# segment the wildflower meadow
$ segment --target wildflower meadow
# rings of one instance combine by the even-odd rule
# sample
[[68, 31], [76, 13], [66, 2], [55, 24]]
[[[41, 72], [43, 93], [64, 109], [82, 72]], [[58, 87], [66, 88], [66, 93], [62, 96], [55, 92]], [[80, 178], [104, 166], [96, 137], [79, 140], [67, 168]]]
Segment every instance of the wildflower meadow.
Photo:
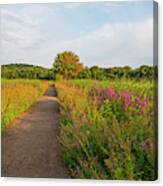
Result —
[[61, 107], [61, 116], [60, 123], [61, 127], [60, 142], [63, 147], [63, 159], [69, 170], [70, 174], [73, 178], [108, 179], [135, 180], [154, 180], [156, 177], [156, 163], [157, 159], [156, 154], [156, 148], [155, 129], [157, 128], [155, 119], [156, 111], [154, 108], [154, 101], [157, 95], [155, 94], [156, 84], [154, 81], [144, 80], [134, 80], [127, 79], [123, 80], [107, 81], [83, 80], [64, 80], [55, 82]]

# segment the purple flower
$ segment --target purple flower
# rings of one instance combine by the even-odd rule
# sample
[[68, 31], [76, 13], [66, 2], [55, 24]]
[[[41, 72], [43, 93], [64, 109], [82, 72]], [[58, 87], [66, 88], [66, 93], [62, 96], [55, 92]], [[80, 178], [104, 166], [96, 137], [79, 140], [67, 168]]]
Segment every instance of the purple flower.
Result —
[[108, 97], [111, 98], [117, 98], [117, 94], [113, 88], [109, 88], [107, 91]]

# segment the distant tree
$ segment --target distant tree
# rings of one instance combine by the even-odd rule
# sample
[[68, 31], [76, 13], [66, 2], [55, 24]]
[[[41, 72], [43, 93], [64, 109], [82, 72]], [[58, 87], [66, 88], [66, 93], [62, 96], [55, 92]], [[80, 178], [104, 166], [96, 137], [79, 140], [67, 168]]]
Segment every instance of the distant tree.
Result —
[[128, 66], [123, 66], [125, 67], [117, 67], [116, 74], [118, 78], [123, 78], [126, 77], [124, 78], [129, 77], [129, 74], [132, 69], [132, 68]]
[[92, 78], [91, 77], [91, 72], [89, 68], [87, 67], [85, 67], [81, 73], [80, 77], [86, 79]]
[[132, 70], [132, 68], [128, 66], [123, 66], [125, 67], [112, 67], [105, 69], [105, 76], [108, 78], [114, 78], [112, 79], [117, 78], [124, 78], [125, 76], [125, 78], [129, 77], [130, 73]]
[[129, 77], [129, 75], [132, 70], [133, 69], [129, 66], [124, 66], [123, 69], [123, 77]]
[[108, 68], [107, 73], [107, 77], [111, 78], [115, 79], [113, 78], [118, 78], [122, 76], [123, 73], [120, 69], [120, 67], [110, 67], [112, 68]]
[[104, 80], [105, 78], [103, 69], [98, 67], [99, 66], [94, 66], [90, 68], [91, 73], [91, 77], [94, 79], [100, 80]]
[[53, 66], [54, 73], [58, 74], [63, 76], [64, 79], [75, 78], [79, 76], [83, 69], [83, 65], [80, 62], [79, 56], [74, 53], [70, 51], [65, 51], [63, 52], [58, 54], [54, 61]]
[[152, 67], [145, 65], [140, 66], [139, 68], [133, 69], [130, 73], [130, 77], [137, 78], [153, 78], [154, 76], [154, 67]]
[[150, 71], [150, 67], [146, 65], [142, 65], [142, 67], [141, 65], [139, 69], [140, 73], [140, 77], [149, 77]]

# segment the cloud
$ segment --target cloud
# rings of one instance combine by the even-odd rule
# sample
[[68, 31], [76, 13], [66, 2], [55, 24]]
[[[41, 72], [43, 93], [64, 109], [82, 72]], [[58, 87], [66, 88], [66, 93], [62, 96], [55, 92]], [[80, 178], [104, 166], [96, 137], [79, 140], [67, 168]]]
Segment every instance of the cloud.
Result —
[[89, 66], [95, 65], [104, 66], [104, 67], [109, 66], [121, 66], [125, 65], [138, 66], [143, 64], [147, 64], [152, 65], [153, 55], [153, 23], [152, 19], [150, 19], [145, 21], [133, 23], [132, 22], [128, 23], [129, 22], [121, 23], [108, 23], [99, 28], [95, 31], [84, 36], [80, 38], [69, 41], [64, 41], [56, 44], [56, 45], [52, 43], [49, 48], [53, 49], [49, 52], [49, 56], [56, 54], [64, 50], [71, 50], [75, 52], [80, 56], [83, 63]]
[[42, 42], [43, 38], [41, 33], [40, 30], [39, 25], [36, 21], [36, 19], [32, 20], [32, 17], [30, 17], [30, 18], [25, 15], [19, 14], [8, 10], [2, 9], [1, 12], [1, 31], [3, 47], [6, 48], [5, 45], [6, 42], [10, 43], [11, 45], [15, 45], [15, 47], [18, 47], [22, 49], [26, 49], [30, 47], [32, 47], [37, 43]]
[[[101, 24], [95, 24], [93, 18], [88, 24], [82, 20], [83, 16], [83, 11], [80, 11], [80, 4], [77, 3], [64, 5], [69, 7], [70, 11], [65, 11], [64, 6], [40, 5], [31, 5], [19, 7], [19, 9], [5, 8], [1, 8], [1, 55], [0, 55], [2, 63], [20, 62], [28, 62], [39, 65], [51, 67], [54, 58], [58, 52], [62, 52], [64, 50], [71, 50], [78, 54], [85, 65], [90, 66], [97, 65], [105, 67], [110, 66], [121, 66], [125, 65], [138, 66], [144, 64], [148, 64], [152, 65], [153, 55], [153, 21], [151, 18], [134, 21], [114, 21], [106, 20], [106, 18], [101, 17], [96, 21]], [[75, 20], [73, 23], [74, 14], [71, 14], [75, 8], [79, 9], [76, 14]], [[92, 29], [85, 29], [88, 25]], [[101, 15], [102, 13], [97, 12]]]

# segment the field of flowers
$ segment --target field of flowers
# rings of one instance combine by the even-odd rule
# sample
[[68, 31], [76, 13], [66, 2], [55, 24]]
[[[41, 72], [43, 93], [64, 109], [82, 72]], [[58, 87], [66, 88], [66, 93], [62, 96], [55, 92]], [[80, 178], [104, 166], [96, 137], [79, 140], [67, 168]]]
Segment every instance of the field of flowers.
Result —
[[157, 178], [157, 150], [156, 127], [157, 129], [156, 105], [154, 105], [154, 99], [157, 99], [155, 94], [156, 84], [154, 81], [142, 80], [126, 80], [104, 81], [82, 80], [76, 80], [62, 81], [64, 80], [56, 82], [55, 86], [56, 86], [61, 107], [61, 118], [60, 122], [61, 126], [60, 142], [63, 147], [63, 159], [69, 170], [71, 177], [76, 178], [114, 179], [145, 180], [153, 180]]
[[2, 131], [3, 131], [5, 127], [9, 124], [17, 117], [23, 112], [27, 110], [34, 102], [40, 96], [45, 92], [49, 84], [49, 82], [48, 81], [30, 80], [10, 80], [2, 79], [1, 94], [1, 102], [2, 100], [1, 107], [1, 113], [2, 117], [1, 122], [1, 127]]

